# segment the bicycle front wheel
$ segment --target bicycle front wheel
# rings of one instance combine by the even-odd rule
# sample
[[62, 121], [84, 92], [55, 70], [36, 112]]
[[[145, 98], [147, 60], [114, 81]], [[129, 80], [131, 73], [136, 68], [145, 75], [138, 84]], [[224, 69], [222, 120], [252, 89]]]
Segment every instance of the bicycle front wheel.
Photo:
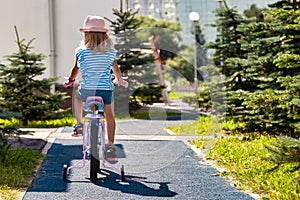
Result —
[[94, 120], [91, 124], [91, 130], [90, 128], [91, 134], [91, 150], [90, 169], [90, 180], [93, 181], [97, 180], [97, 175], [100, 168], [99, 151], [99, 143], [98, 145], [99, 131], [100, 129], [99, 124], [97, 120]]

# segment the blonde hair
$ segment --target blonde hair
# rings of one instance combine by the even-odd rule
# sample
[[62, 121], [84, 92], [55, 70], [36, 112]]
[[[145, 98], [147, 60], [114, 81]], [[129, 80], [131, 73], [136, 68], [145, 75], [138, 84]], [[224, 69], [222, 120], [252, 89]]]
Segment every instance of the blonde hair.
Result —
[[92, 51], [93, 49], [93, 53], [99, 53], [97, 52], [106, 53], [104, 52], [109, 51], [113, 50], [113, 43], [109, 36], [108, 37], [107, 33], [101, 32], [85, 32], [85, 37], [83, 41], [82, 42], [82, 46], [90, 48]]

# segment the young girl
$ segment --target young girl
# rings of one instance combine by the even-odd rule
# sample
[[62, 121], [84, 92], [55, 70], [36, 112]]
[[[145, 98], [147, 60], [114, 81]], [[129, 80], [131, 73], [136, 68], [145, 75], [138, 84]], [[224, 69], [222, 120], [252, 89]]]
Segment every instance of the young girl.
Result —
[[84, 33], [84, 39], [81, 46], [75, 50], [76, 60], [68, 81], [65, 85], [66, 87], [74, 85], [78, 73], [81, 72], [82, 78], [83, 79], [79, 86], [78, 90], [75, 95], [74, 102], [75, 116], [77, 123], [75, 126], [75, 132], [72, 136], [78, 136], [78, 134], [82, 134], [83, 128], [82, 112], [83, 108], [83, 104], [88, 96], [102, 96], [104, 103], [104, 112], [107, 124], [108, 140], [108, 147], [106, 151], [106, 159], [109, 161], [116, 161], [114, 145], [115, 127], [115, 122], [113, 104], [113, 92], [114, 86], [111, 80], [111, 69], [118, 80], [118, 85], [123, 85], [127, 83], [122, 79], [122, 75], [115, 60], [116, 50], [114, 49], [112, 41], [107, 34], [108, 30], [105, 26], [104, 19], [98, 16], [89, 16], [85, 19], [83, 28], [79, 30]]

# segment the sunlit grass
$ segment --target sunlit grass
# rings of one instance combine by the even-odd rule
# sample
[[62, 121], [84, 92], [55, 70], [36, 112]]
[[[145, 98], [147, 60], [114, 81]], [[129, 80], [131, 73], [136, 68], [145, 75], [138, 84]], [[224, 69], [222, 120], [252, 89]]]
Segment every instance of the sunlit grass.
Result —
[[220, 175], [227, 177], [231, 177], [235, 180], [234, 182], [236, 187], [243, 190], [250, 190], [261, 195], [265, 199], [291, 200], [300, 199], [300, 186], [297, 182], [297, 178], [299, 177], [299, 171], [293, 172], [293, 173], [288, 170], [288, 166], [283, 166], [274, 171], [268, 171], [275, 166], [272, 162], [266, 160], [267, 156], [269, 152], [265, 147], [275, 141], [277, 138], [261, 136], [261, 137], [255, 139], [249, 140], [242, 139], [238, 137], [234, 137], [218, 139], [215, 145], [208, 153], [207, 158], [215, 161], [218, 165], [227, 170]]
[[[207, 155], [206, 158], [215, 162], [217, 166], [226, 170], [219, 175], [232, 179], [236, 188], [243, 190], [248, 190], [261, 195], [263, 199], [286, 200], [291, 200], [300, 199], [300, 186], [297, 181], [299, 177], [299, 171], [291, 172], [289, 170], [289, 165], [282, 166], [274, 171], [269, 171], [274, 167], [274, 163], [266, 159], [269, 152], [266, 147], [276, 140], [276, 138], [264, 136], [250, 138], [221, 134], [221, 138], [219, 133], [229, 132], [233, 130], [237, 127], [243, 126], [243, 124], [237, 124], [230, 121], [221, 121], [216, 118], [208, 116], [203, 116], [198, 119], [200, 120], [187, 124], [182, 124], [177, 126], [169, 127], [167, 128], [178, 134], [190, 134], [203, 135], [203, 137], [189, 141], [192, 144], [201, 149], [202, 152]], [[214, 137], [206, 137], [206, 135], [211, 135]], [[237, 135], [237, 132], [233, 132]]]
[[10, 126], [15, 125], [20, 128], [55, 128], [67, 126], [73, 126], [75, 123], [75, 119], [71, 114], [69, 115], [64, 117], [60, 119], [39, 120], [32, 120], [28, 121], [28, 124], [26, 125], [21, 124], [20, 120], [13, 118], [10, 120], [8, 120], [0, 119], [0, 124], [5, 127], [6, 126]]
[[194, 97], [196, 96], [195, 93], [181, 92], [170, 92], [169, 94], [169, 98], [172, 99], [180, 99], [186, 97]]
[[14, 200], [16, 197], [19, 191], [17, 189], [13, 189], [6, 185], [0, 185], [0, 199], [3, 200]]
[[177, 134], [188, 134], [207, 135], [213, 135], [221, 133], [222, 129], [222, 123], [218, 117], [212, 116], [200, 116], [198, 120], [198, 121], [191, 122], [186, 124], [181, 124], [177, 126], [167, 127], [168, 129]]

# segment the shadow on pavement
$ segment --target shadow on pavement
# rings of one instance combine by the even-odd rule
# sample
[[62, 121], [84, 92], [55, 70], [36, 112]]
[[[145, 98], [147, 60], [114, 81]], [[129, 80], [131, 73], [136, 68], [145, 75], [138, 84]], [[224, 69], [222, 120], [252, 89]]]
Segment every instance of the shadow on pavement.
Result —
[[[63, 165], [67, 165], [68, 167], [71, 165], [82, 165], [81, 161], [83, 157], [82, 150], [82, 145], [75, 144], [77, 145], [72, 144], [71, 140], [58, 140], [54, 143], [53, 143], [39, 169], [35, 178], [32, 183], [31, 188], [28, 188], [27, 192], [63, 192], [67, 191], [68, 185], [74, 181], [70, 181], [74, 175], [78, 181], [78, 176], [82, 176], [82, 174], [89, 174], [89, 160], [86, 160], [85, 167], [80, 169], [71, 169], [70, 174], [67, 178], [67, 181], [63, 181]], [[122, 144], [115, 144], [118, 158], [125, 158], [126, 156]], [[91, 182], [83, 176], [79, 178], [83, 180], [80, 182]]]
[[[72, 144], [72, 140], [56, 140], [55, 142], [49, 150], [39, 170], [35, 179], [33, 180], [32, 185], [27, 191], [28, 194], [32, 193], [49, 192], [67, 192], [70, 184], [93, 184], [97, 186], [106, 188], [124, 193], [142, 196], [159, 197], [173, 197], [177, 195], [177, 193], [169, 190], [169, 182], [153, 182], [147, 181], [147, 178], [135, 176], [126, 175], [126, 183], [120, 182], [120, 176], [114, 172], [103, 170], [98, 175], [99, 179], [98, 181], [91, 183], [87, 176], [89, 168], [89, 161], [86, 162], [86, 166], [81, 169], [72, 169], [70, 175], [65, 182], [62, 179], [63, 165], [65, 164], [69, 165], [79, 162], [82, 158], [82, 146], [77, 144]], [[126, 157], [122, 144], [116, 144], [117, 153], [117, 157], [122, 158]]]
[[26, 192], [65, 192], [67, 188], [68, 183], [63, 181], [63, 165], [65, 164], [70, 165], [71, 159], [82, 159], [81, 151], [82, 147], [77, 145], [63, 145], [59, 143], [53, 143], [39, 169], [35, 178], [32, 183], [31, 187]]
[[179, 194], [170, 190], [168, 185], [171, 183], [167, 182], [152, 182], [146, 181], [147, 179], [146, 177], [142, 177], [126, 175], [126, 178], [125, 183], [121, 182], [120, 183], [120, 179], [119, 175], [112, 172], [101, 170], [102, 174], [105, 176], [101, 178], [97, 181], [93, 183], [98, 186], [107, 188], [111, 190], [119, 191], [123, 193], [132, 194], [140, 196], [157, 197], [173, 197]]

